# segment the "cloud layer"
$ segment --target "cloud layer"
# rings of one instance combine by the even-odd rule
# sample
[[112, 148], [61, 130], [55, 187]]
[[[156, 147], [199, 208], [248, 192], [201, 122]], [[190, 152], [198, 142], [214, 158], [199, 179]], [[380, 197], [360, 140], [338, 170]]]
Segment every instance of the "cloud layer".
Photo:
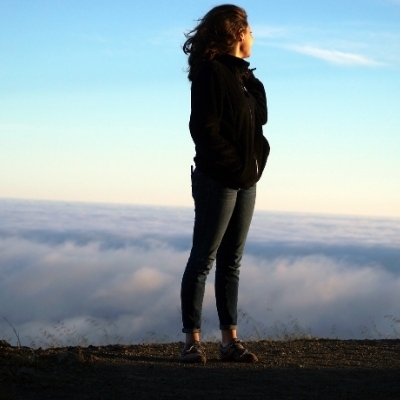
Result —
[[[8, 321], [15, 327], [23, 344], [41, 346], [83, 343], [104, 344], [113, 342], [172, 341], [182, 340], [179, 301], [180, 281], [190, 248], [193, 215], [191, 209], [160, 208], [106, 205], [54, 203], [0, 200], [0, 302], [1, 306], [0, 336], [16, 344], [16, 338]], [[284, 214], [256, 213], [242, 266], [240, 294], [240, 334], [245, 338], [297, 336], [302, 335], [347, 338], [400, 337], [400, 274], [398, 263], [400, 252], [400, 220]], [[213, 277], [210, 273], [204, 304], [204, 336], [211, 339], [218, 335], [213, 293]]]

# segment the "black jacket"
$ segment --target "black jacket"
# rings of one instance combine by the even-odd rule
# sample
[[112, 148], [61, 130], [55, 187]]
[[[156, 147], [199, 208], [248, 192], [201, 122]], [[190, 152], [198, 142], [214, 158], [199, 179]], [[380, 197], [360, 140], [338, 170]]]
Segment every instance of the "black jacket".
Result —
[[254, 185], [260, 178], [265, 166], [270, 149], [268, 142], [263, 135], [262, 127], [267, 121], [267, 102], [264, 87], [248, 68], [250, 63], [242, 59], [229, 55], [221, 55], [210, 61], [204, 61], [199, 65], [192, 81], [191, 98], [191, 113], [189, 127], [195, 145], [196, 153], [194, 159], [196, 166], [207, 175], [233, 188], [248, 188]]

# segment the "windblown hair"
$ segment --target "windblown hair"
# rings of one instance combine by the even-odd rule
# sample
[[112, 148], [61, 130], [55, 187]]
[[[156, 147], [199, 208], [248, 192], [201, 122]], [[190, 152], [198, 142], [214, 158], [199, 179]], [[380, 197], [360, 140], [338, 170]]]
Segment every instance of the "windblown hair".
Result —
[[204, 60], [212, 60], [216, 55], [229, 53], [237, 41], [238, 34], [246, 30], [248, 24], [246, 11], [244, 9], [234, 5], [227, 4], [218, 6], [212, 9], [202, 18], [194, 29], [185, 34], [186, 40], [183, 46], [183, 51], [188, 57], [188, 79], [192, 80], [197, 67]]

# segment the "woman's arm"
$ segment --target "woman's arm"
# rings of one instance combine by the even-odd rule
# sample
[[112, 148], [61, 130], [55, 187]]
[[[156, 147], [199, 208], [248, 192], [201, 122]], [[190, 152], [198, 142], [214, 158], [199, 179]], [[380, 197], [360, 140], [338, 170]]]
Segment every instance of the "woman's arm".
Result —
[[190, 129], [191, 135], [196, 146], [196, 153], [203, 161], [207, 160], [210, 165], [216, 166], [220, 169], [226, 172], [234, 172], [240, 170], [241, 166], [241, 161], [236, 149], [230, 142], [223, 137], [220, 132], [225, 92], [224, 86], [216, 67], [213, 62], [205, 62], [197, 72], [192, 83], [191, 98], [191, 106]]

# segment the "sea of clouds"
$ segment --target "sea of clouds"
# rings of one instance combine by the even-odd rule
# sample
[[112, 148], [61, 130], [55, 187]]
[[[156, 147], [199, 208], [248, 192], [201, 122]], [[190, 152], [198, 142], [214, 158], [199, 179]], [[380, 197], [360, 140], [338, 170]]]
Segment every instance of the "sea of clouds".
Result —
[[[175, 208], [9, 200], [3, 199], [0, 203], [0, 339], [35, 347], [121, 343], [166, 342], [182, 340], [179, 296], [181, 279], [191, 245], [193, 210], [188, 208]], [[313, 337], [351, 339], [400, 338], [400, 219], [392, 219], [260, 212], [256, 210], [241, 269], [239, 335], [245, 339]], [[218, 337], [213, 285], [214, 276], [211, 272], [207, 283], [203, 315], [203, 338], [213, 340]]]

